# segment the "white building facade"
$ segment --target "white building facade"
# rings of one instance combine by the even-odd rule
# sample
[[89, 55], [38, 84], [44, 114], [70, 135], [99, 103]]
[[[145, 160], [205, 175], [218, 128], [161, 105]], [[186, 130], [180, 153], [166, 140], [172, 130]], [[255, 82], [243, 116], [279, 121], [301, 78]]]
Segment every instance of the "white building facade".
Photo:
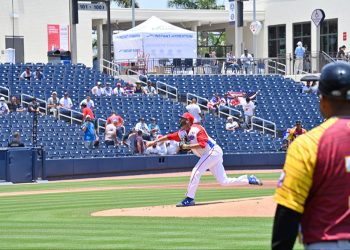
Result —
[[[262, 23], [262, 29], [257, 38], [256, 58], [279, 57], [285, 58], [287, 62], [293, 55], [297, 41], [301, 41], [308, 47], [308, 51], [313, 52], [324, 51], [333, 56], [341, 45], [350, 46], [348, 36], [350, 29], [350, 18], [346, 10], [350, 8], [350, 0], [335, 0], [331, 1], [323, 0], [256, 0], [256, 19]], [[48, 62], [47, 53], [49, 49], [48, 30], [48, 25], [71, 25], [70, 0], [0, 0], [1, 7], [0, 20], [1, 25], [0, 34], [0, 63], [5, 61], [4, 51], [8, 48], [16, 47], [17, 59], [23, 62]], [[253, 0], [244, 1], [244, 26], [242, 30], [242, 41], [237, 43], [235, 36], [236, 32], [235, 26], [228, 23], [229, 17], [228, 10], [188, 10], [168, 9], [162, 10], [136, 9], [136, 24], [143, 22], [153, 15], [177, 26], [195, 31], [209, 31], [226, 30], [226, 45], [233, 45], [233, 50], [240, 54], [245, 47], [253, 53], [253, 36], [249, 28], [250, 24], [253, 20]], [[97, 30], [98, 55], [99, 59], [103, 58], [103, 48], [107, 45], [106, 12], [88, 11], [79, 11], [79, 23], [76, 27], [77, 62], [92, 66], [93, 57], [92, 46], [92, 29]], [[112, 9], [111, 16], [112, 30], [126, 30], [131, 28], [131, 9]], [[311, 14], [316, 9], [322, 9], [326, 15], [325, 20], [318, 30], [311, 20]], [[72, 39], [69, 35], [69, 46], [74, 48]]]

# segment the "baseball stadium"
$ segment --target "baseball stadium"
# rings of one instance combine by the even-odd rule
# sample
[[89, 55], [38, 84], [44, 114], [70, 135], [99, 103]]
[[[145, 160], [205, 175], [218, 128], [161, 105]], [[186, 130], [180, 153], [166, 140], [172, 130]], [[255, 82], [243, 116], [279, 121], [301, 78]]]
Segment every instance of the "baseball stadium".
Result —
[[0, 0], [2, 8], [0, 17], [0, 249], [235, 249], [239, 250], [290, 249], [350, 249], [350, 70], [347, 35], [350, 19], [346, 12], [350, 4], [347, 0], [156, 0]]

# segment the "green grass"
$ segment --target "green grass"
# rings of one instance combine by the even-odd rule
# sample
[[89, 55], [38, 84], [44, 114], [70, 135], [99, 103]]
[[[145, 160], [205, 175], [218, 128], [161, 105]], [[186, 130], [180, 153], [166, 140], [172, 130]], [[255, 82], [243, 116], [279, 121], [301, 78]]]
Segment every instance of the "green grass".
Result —
[[[0, 197], [0, 249], [270, 249], [272, 218], [173, 218], [121, 217], [90, 217], [91, 212], [115, 208], [138, 207], [156, 205], [175, 204], [183, 198], [185, 190], [181, 189], [130, 189], [126, 190], [117, 190], [71, 193], [32, 195], [8, 197]], [[199, 189], [197, 195], [197, 202], [248, 197], [267, 196], [274, 194], [274, 189]], [[162, 178], [149, 180], [143, 179], [129, 180], [134, 185], [156, 184], [164, 182], [173, 181], [180, 183], [187, 183], [188, 177], [184, 178]], [[117, 181], [90, 181], [88, 186], [129, 185], [127, 179]], [[64, 184], [68, 184], [78, 188], [83, 183], [61, 183], [40, 185], [20, 185], [30, 188], [37, 186], [43, 187], [66, 188]], [[204, 177], [205, 181], [214, 181], [209, 177]], [[277, 175], [273, 175], [273, 179], [278, 179]], [[302, 249], [299, 244], [296, 249]], [[21, 186], [11, 186], [16, 188]], [[182, 208], [185, 213], [186, 208]]]
[[[187, 176], [180, 177], [146, 178], [135, 179], [115, 180], [96, 180], [81, 182], [66, 182], [54, 183], [30, 184], [10, 185], [6, 185], [0, 186], [0, 192], [14, 192], [25, 191], [48, 190], [64, 189], [73, 188], [100, 187], [122, 186], [139, 185], [146, 185], [169, 184], [178, 184], [185, 183], [189, 180], [190, 172]], [[266, 174], [257, 174], [257, 176], [263, 180], [270, 180], [272, 179], [277, 180], [280, 174], [278, 173], [268, 173]], [[201, 182], [215, 182], [214, 176], [210, 175], [208, 176], [204, 176], [201, 178]], [[234, 177], [239, 175], [229, 175]]]

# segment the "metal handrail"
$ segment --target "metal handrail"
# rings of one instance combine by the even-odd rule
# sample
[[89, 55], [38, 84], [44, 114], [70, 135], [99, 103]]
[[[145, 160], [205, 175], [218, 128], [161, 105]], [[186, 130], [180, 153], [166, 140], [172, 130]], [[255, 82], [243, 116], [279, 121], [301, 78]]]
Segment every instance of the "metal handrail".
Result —
[[[239, 120], [240, 117], [242, 117], [242, 112], [239, 110], [232, 108], [228, 106], [219, 106], [219, 109], [218, 116], [221, 117], [224, 115], [227, 116], [227, 115], [231, 116], [237, 120]], [[223, 107], [226, 109], [224, 110], [229, 110], [229, 111], [228, 115], [226, 112], [221, 111], [221, 107]], [[238, 113], [238, 115], [233, 114], [232, 112]]]
[[[127, 73], [128, 77], [134, 80], [135, 82], [138, 81], [144, 84], [145, 86], [147, 83], [139, 79], [141, 78], [139, 78], [142, 74], [139, 73], [139, 72], [129, 69], [128, 68]], [[136, 74], [137, 76], [137, 77], [135, 76]], [[133, 74], [130, 74], [131, 73]]]
[[105, 60], [106, 59], [101, 59], [100, 62], [100, 69], [103, 73], [104, 69], [108, 72], [106, 73], [114, 77], [118, 77], [120, 74], [119, 69], [119, 65], [111, 61]]
[[[275, 71], [275, 73], [280, 72], [284, 75], [286, 74], [286, 65], [284, 64], [271, 59], [267, 59], [267, 67], [270, 69], [274, 69]], [[270, 62], [271, 62], [275, 65], [274, 66], [270, 66], [269, 63]], [[283, 66], [281, 67], [285, 69], [284, 70], [279, 68], [278, 67], [279, 66]]]
[[[70, 124], [72, 125], [74, 120], [75, 121], [82, 123], [81, 122], [83, 121], [80, 119], [76, 118], [72, 116], [74, 114], [72, 113], [78, 114], [82, 116], [83, 116], [83, 113], [70, 109], [63, 108], [59, 108], [61, 109], [58, 109], [58, 119], [60, 120], [61, 116], [62, 117], [70, 119]], [[63, 109], [64, 110], [71, 112], [70, 113], [70, 115], [66, 115], [61, 113]]]
[[100, 125], [102, 121], [103, 123], [104, 121], [104, 123], [106, 126], [107, 120], [100, 118], [98, 118], [97, 121], [97, 131], [100, 132], [100, 128], [101, 129], [105, 130], [105, 126], [102, 126]]
[[8, 101], [10, 101], [10, 89], [9, 89], [5, 87], [0, 86], [0, 89], [3, 89], [7, 91], [8, 95], [7, 95], [0, 93], [0, 96], [7, 98]]
[[195, 97], [197, 99], [197, 105], [202, 108], [206, 110], [208, 110], [208, 107], [205, 105], [201, 104], [198, 100], [202, 100], [206, 102], [207, 103], [209, 102], [208, 99], [201, 97], [197, 95], [191, 93], [187, 93], [186, 96], [186, 105], [190, 104], [193, 97]]
[[[276, 138], [277, 134], [276, 123], [260, 118], [261, 117], [252, 116], [251, 121], [252, 127], [254, 130], [254, 126], [255, 126], [262, 129], [263, 134], [265, 134], [265, 131], [269, 131], [273, 133], [275, 138]], [[259, 120], [262, 121], [262, 125], [260, 125], [254, 122], [255, 120]], [[267, 123], [272, 125], [274, 129], [269, 128], [266, 126], [264, 125]]]
[[[177, 103], [178, 99], [178, 90], [177, 88], [160, 81], [157, 81], [156, 84], [156, 89], [158, 94], [162, 93], [161, 92], [165, 94], [168, 99], [169, 97], [169, 95], [173, 97]], [[175, 91], [175, 94], [169, 91], [169, 89], [171, 89]], [[165, 90], [159, 87], [161, 86], [165, 86]]]
[[[41, 107], [39, 104], [39, 112], [41, 110], [43, 110], [46, 115], [48, 110], [47, 107], [47, 102], [45, 100], [38, 98], [35, 99], [37, 100], [40, 105], [40, 103], [44, 103], [45, 105], [45, 107]], [[28, 105], [31, 102], [24, 101], [24, 100], [23, 96], [24, 97], [34, 98], [34, 96], [29, 95], [25, 94], [21, 94], [21, 103], [24, 104]]]

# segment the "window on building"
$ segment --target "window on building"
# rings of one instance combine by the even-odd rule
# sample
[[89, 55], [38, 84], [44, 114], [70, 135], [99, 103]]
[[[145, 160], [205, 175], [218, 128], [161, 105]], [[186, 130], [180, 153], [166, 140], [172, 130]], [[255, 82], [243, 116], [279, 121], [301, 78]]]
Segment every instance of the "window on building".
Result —
[[338, 50], [338, 19], [331, 19], [327, 20], [324, 20], [320, 27], [320, 47], [321, 51], [328, 53], [331, 57], [335, 57]]
[[305, 22], [303, 23], [294, 23], [293, 26], [293, 45], [294, 49], [296, 47], [298, 42], [301, 41], [308, 52], [309, 51], [311, 50], [311, 22]]
[[283, 59], [286, 55], [286, 26], [284, 25], [278, 25], [274, 26], [269, 26], [268, 29], [268, 56], [271, 57], [283, 57]]

